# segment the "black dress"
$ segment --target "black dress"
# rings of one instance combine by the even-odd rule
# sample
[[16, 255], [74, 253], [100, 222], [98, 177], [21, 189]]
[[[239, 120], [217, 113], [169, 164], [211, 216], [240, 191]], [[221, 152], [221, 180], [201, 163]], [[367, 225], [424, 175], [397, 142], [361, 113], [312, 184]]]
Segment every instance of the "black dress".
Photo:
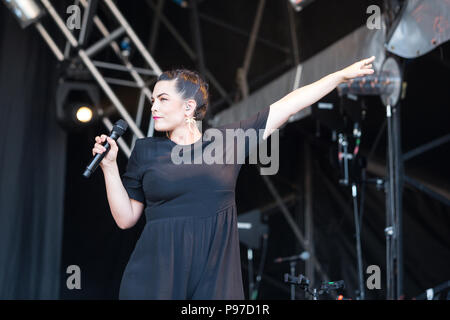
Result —
[[[242, 164], [230, 164], [225, 160], [218, 164], [197, 163], [196, 147], [203, 151], [212, 142], [205, 139], [208, 135], [204, 134], [200, 140], [189, 146], [192, 163], [175, 164], [171, 159], [171, 150], [179, 145], [166, 137], [148, 137], [137, 140], [130, 156], [126, 171], [122, 176], [122, 182], [130, 197], [145, 204], [146, 223], [123, 274], [118, 299], [244, 299], [235, 199], [235, 184]], [[225, 136], [225, 129], [241, 128], [245, 130], [251, 128], [258, 130], [258, 143], [262, 141], [262, 133], [266, 126], [270, 106], [268, 106], [247, 119], [217, 128]], [[250, 144], [249, 139], [245, 139], [245, 157], [255, 146]], [[224, 144], [223, 151], [228, 152], [232, 147], [236, 151], [237, 144]]]

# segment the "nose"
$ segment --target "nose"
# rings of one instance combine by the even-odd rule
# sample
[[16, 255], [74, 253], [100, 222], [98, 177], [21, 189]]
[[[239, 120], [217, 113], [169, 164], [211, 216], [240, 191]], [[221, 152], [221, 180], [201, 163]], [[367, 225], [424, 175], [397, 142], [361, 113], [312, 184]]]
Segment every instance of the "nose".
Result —
[[156, 102], [152, 104], [151, 111], [153, 112], [158, 110], [160, 108], [156, 105], [158, 104]]

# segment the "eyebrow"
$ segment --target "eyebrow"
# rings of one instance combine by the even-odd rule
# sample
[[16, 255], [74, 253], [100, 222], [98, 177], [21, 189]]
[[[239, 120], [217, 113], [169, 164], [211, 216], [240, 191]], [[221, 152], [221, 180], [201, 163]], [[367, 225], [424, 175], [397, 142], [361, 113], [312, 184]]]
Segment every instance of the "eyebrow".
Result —
[[[158, 98], [163, 95], [165, 94], [169, 96], [171, 96], [166, 93], [162, 93], [158, 95], [157, 98]], [[153, 97], [150, 98], [155, 99]]]

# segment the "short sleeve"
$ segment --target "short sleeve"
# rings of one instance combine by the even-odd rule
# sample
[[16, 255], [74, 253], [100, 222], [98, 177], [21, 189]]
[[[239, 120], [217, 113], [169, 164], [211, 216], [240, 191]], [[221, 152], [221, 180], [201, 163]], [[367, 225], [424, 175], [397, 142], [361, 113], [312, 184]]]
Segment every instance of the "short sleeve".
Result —
[[246, 119], [240, 121], [239, 124], [239, 128], [242, 128], [244, 131], [251, 128], [257, 131], [265, 129], [270, 109], [270, 105], [263, 109]]
[[136, 142], [129, 159], [127, 164], [126, 171], [122, 176], [122, 182], [130, 198], [134, 199], [142, 203], [145, 203], [145, 197], [142, 186], [142, 168], [139, 161], [139, 156], [140, 144], [138, 139]]
[[270, 105], [269, 105], [262, 109], [258, 112], [245, 119], [241, 120], [218, 127], [220, 129], [235, 129], [240, 128], [244, 130], [244, 131], [251, 128], [256, 130], [265, 129], [268, 117], [270, 110]]
[[[270, 111], [270, 104], [264, 108], [250, 116], [245, 119], [241, 120], [219, 127], [219, 129], [225, 130], [230, 129], [243, 129], [239, 132], [235, 134], [239, 135], [243, 133], [245, 141], [244, 147], [245, 153], [245, 157], [248, 157], [251, 151], [251, 150], [255, 150], [257, 144], [261, 143], [265, 128], [266, 128], [268, 116]], [[251, 136], [256, 137], [256, 140], [248, 138]], [[246, 131], [250, 129], [255, 131], [254, 133]], [[238, 148], [240, 146], [235, 146]]]

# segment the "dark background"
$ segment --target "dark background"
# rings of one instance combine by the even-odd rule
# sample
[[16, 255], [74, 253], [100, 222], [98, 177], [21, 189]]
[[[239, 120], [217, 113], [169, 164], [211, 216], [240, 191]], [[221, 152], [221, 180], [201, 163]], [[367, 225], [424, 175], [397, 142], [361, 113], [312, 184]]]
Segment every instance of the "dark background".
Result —
[[[90, 159], [95, 136], [107, 132], [102, 124], [98, 123], [82, 130], [66, 132], [55, 124], [54, 90], [57, 77], [63, 70], [33, 27], [23, 31], [4, 6], [0, 5], [0, 54], [1, 131], [1, 217], [7, 221], [13, 217], [18, 221], [15, 230], [2, 230], [4, 236], [11, 235], [20, 240], [21, 247], [8, 248], [14, 255], [14, 259], [2, 261], [3, 289], [1, 297], [11, 298], [116, 299], [123, 270], [145, 223], [144, 216], [132, 229], [122, 230], [117, 227], [109, 210], [102, 171], [98, 169], [88, 181], [80, 176]], [[338, 185], [339, 171], [330, 160], [335, 143], [331, 141], [331, 130], [323, 125], [318, 128], [316, 119], [312, 117], [285, 125], [280, 134], [280, 171], [270, 178], [282, 196], [295, 195], [295, 200], [289, 203], [289, 209], [303, 230], [304, 141], [311, 146], [313, 164], [313, 188], [314, 238], [317, 257], [331, 280], [344, 280], [347, 286], [344, 295], [354, 299], [357, 283], [354, 226], [350, 188]], [[404, 298], [409, 299], [449, 279], [450, 261], [450, 211], [448, 207], [405, 184], [403, 200], [404, 232]], [[408, 85], [405, 98], [401, 102], [402, 148], [404, 152], [449, 133], [449, 43], [419, 58], [402, 61]], [[301, 62], [305, 60], [365, 23], [367, 6], [382, 1], [333, 1], [317, 0], [301, 12], [295, 14]], [[261, 87], [294, 66], [290, 49], [286, 1], [267, 0], [259, 36], [288, 49], [287, 53], [257, 42], [248, 76], [249, 81], [255, 80], [251, 92]], [[206, 65], [229, 93], [236, 90], [236, 69], [243, 64], [248, 38], [217, 26], [203, 19], [201, 25]], [[273, 258], [296, 254], [302, 251], [280, 210], [273, 210], [267, 217], [270, 230], [269, 244], [259, 299], [290, 299], [289, 286], [283, 282], [283, 274], [289, 271], [289, 264], [273, 264]], [[382, 290], [366, 291], [367, 299], [385, 299], [385, 205], [383, 192], [370, 185], [366, 189], [362, 231], [362, 245], [364, 269], [369, 265], [379, 265], [382, 272]], [[432, 150], [405, 163], [405, 172], [449, 191], [449, 151], [448, 144]], [[239, 214], [266, 206], [275, 202], [253, 165], [243, 165], [235, 193]], [[220, 1], [204, 0], [199, 5], [199, 11], [250, 33], [258, 1]], [[165, 27], [161, 24], [154, 57], [162, 70], [180, 67], [197, 69], [196, 61], [191, 61]], [[149, 42], [153, 12], [144, 0], [116, 2], [145, 45]], [[370, 97], [365, 100], [368, 112], [362, 130], [361, 155], [367, 156], [384, 121], [385, 111], [378, 97]], [[190, 45], [194, 47], [188, 11], [167, 0], [163, 12]], [[66, 270], [69, 265], [79, 265], [82, 272], [82, 290], [66, 290]], [[208, 118], [230, 105], [220, 102], [219, 93], [212, 86]], [[371, 160], [385, 165], [386, 137], [383, 133]], [[59, 263], [59, 285], [54, 283], [55, 276], [49, 271], [42, 277], [45, 260]], [[132, 115], [137, 103], [125, 89], [118, 93]], [[242, 244], [241, 253], [245, 289], [247, 295], [247, 248]], [[127, 162], [126, 157], [119, 152], [118, 163], [122, 173]], [[255, 250], [255, 268], [262, 257], [260, 250]], [[49, 241], [58, 244], [60, 250], [49, 250]], [[304, 273], [304, 263], [298, 263], [296, 272]], [[45, 158], [41, 148], [46, 144], [49, 156]], [[58, 30], [48, 23], [49, 30], [58, 35]], [[36, 203], [31, 208], [16, 203]], [[66, 4], [62, 1], [58, 5], [60, 9]], [[150, 115], [147, 107], [143, 117]], [[102, 96], [102, 105], [108, 101]]]

